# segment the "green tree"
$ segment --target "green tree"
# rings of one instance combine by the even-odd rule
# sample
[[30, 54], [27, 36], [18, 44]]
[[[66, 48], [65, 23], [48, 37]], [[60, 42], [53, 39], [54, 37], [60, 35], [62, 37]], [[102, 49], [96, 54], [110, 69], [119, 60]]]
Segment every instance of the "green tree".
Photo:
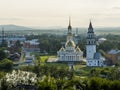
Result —
[[2, 59], [4, 60], [0, 61], [0, 69], [2, 70], [11, 71], [13, 68], [13, 62], [11, 60], [7, 59]]
[[100, 50], [100, 49], [104, 51], [108, 51], [112, 49], [115, 49], [116, 48], [116, 44], [114, 42], [108, 41], [106, 41], [102, 43], [98, 46], [98, 50]]
[[4, 51], [4, 49], [0, 49], [0, 60], [2, 60], [6, 58], [7, 56], [7, 55]]
[[91, 79], [88, 86], [88, 90], [101, 90], [101, 86], [103, 82], [101, 78], [98, 78], [95, 77], [91, 78]]
[[21, 53], [21, 46], [22, 46], [19, 40], [16, 41], [14, 47], [15, 45], [14, 49], [15, 47], [15, 52]]
[[37, 84], [38, 90], [57, 90], [56, 84], [55, 83], [55, 79], [48, 76], [49, 77], [44, 77], [44, 80], [38, 80]]
[[0, 79], [5, 76], [6, 73], [2, 71], [0, 73]]
[[0, 46], [1, 47], [7, 47], [8, 45], [7, 41], [6, 40], [2, 40], [2, 42]]
[[90, 74], [92, 76], [99, 76], [100, 74], [100, 69], [96, 68], [92, 68], [94, 69], [91, 69]]

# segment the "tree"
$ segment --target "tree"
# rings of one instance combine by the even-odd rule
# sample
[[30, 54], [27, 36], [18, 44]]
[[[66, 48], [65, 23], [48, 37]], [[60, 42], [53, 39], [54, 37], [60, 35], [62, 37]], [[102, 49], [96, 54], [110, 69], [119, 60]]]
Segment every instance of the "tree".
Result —
[[119, 51], [120, 49], [120, 43], [119, 41], [118, 46], [117, 44]]
[[0, 71], [0, 79], [5, 76], [6, 73], [2, 71], [1, 73]]
[[0, 49], [0, 60], [2, 60], [6, 58], [7, 56], [7, 55], [4, 51], [4, 49]]
[[11, 60], [7, 59], [2, 59], [4, 60], [0, 61], [0, 69], [2, 70], [11, 71], [13, 68], [13, 62]]
[[2, 42], [0, 46], [3, 47], [7, 47], [8, 45], [7, 41], [6, 40], [2, 40]]
[[94, 78], [91, 78], [88, 86], [88, 90], [101, 90], [102, 88], [101, 87], [103, 82], [104, 81], [100, 78], [92, 77]]
[[42, 80], [38, 80], [37, 84], [38, 90], [57, 90], [56, 84], [55, 83], [55, 79], [48, 76], [49, 77], [44, 77], [44, 79]]
[[102, 77], [107, 78], [109, 79], [111, 74], [111, 72], [109, 68], [103, 68], [100, 73], [102, 76]]
[[115, 49], [116, 48], [116, 44], [114, 42], [108, 41], [106, 41], [102, 43], [98, 46], [98, 51], [100, 49], [106, 52], [112, 49]]
[[96, 68], [94, 68], [90, 71], [90, 75], [93, 76], [99, 76], [100, 74], [100, 69]]
[[14, 47], [15, 45], [14, 49], [15, 47], [15, 52], [16, 52], [20, 53], [21, 51], [21, 46], [22, 46], [19, 40], [16, 41]]
[[7, 73], [1, 80], [0, 86], [0, 90], [17, 90], [19, 89], [14, 89], [18, 86], [22, 87], [21, 88], [20, 90], [24, 90], [25, 86], [31, 86], [29, 85], [34, 86], [35, 85], [37, 81], [36, 74], [31, 72], [27, 72], [18, 70], [18, 71], [13, 70], [12, 73]]

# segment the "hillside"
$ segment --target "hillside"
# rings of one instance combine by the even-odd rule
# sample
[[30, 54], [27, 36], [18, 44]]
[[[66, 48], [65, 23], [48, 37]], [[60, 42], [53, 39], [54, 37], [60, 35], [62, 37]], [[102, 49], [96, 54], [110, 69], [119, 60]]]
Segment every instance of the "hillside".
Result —
[[[62, 35], [67, 34], [67, 27], [43, 27], [45, 28], [37, 27], [38, 28], [34, 27], [29, 27], [21, 26], [10, 24], [8, 25], [0, 25], [0, 30], [1, 32], [3, 26], [5, 31], [5, 32], [18, 33], [19, 30], [19, 34], [20, 33], [27, 34], [32, 32], [33, 33], [34, 31], [34, 34], [41, 34], [45, 33], [52, 34], [57, 34], [57, 35], [61, 34]], [[118, 34], [116, 35], [120, 34], [120, 27], [108, 27], [102, 28], [94, 27], [94, 30], [96, 35], [105, 34]], [[88, 27], [84, 28], [86, 27], [83, 28], [79, 27], [78, 30], [78, 34], [86, 34], [88, 29]], [[76, 28], [74, 28], [76, 27], [72, 28], [73, 33], [76, 34]], [[20, 32], [21, 31], [23, 31], [24, 29], [24, 32]]]
[[21, 26], [10, 24], [8, 25], [0, 25], [0, 29], [1, 31], [3, 26], [4, 28], [5, 29], [3, 30], [8, 31], [21, 30], [34, 30], [32, 28]]

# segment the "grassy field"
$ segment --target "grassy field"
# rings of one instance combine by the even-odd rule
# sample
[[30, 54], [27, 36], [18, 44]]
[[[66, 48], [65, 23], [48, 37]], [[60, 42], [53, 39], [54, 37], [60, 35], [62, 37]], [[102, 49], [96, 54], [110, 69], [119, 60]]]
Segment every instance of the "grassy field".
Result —
[[51, 55], [53, 56], [46, 55], [44, 56], [40, 56], [40, 59], [42, 63], [46, 62], [48, 59], [49, 58], [56, 58], [56, 56]]
[[49, 57], [50, 56], [40, 56], [41, 62], [44, 63]]

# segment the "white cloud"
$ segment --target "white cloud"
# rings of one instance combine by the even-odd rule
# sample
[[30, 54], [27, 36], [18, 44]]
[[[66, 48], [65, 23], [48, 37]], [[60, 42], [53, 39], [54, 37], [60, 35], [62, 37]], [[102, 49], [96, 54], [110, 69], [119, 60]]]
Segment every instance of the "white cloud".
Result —
[[[75, 26], [79, 26], [84, 27], [88, 26], [89, 19], [91, 19], [91, 17], [96, 24], [96, 26], [99, 26], [99, 24], [103, 24], [103, 21], [108, 26], [112, 24], [108, 22], [111, 20], [106, 19], [107, 17], [112, 18], [111, 21], [113, 20], [114, 21], [113, 26], [115, 26], [119, 25], [120, 21], [119, 21], [115, 18], [118, 18], [119, 20], [120, 12], [119, 10], [120, 0], [0, 0], [0, 12], [1, 10], [0, 17], [0, 24], [9, 23], [19, 24], [24, 25], [30, 26], [30, 25], [34, 26], [38, 25], [43, 26], [66, 26], [68, 23], [68, 17], [71, 16], [72, 18], [72, 24]], [[99, 20], [99, 23], [98, 22]]]

